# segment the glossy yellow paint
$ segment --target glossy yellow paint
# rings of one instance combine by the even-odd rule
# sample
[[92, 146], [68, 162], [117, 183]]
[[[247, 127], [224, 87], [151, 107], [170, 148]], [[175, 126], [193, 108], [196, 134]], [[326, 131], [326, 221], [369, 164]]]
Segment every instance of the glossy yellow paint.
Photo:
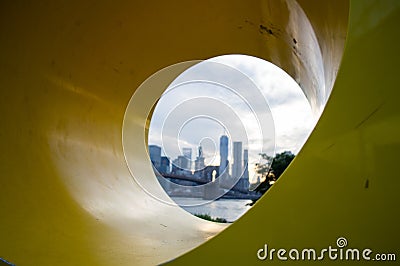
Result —
[[[210, 1], [182, 1], [69, 1], [61, 4], [54, 1], [16, 2], [2, 2], [0, 10], [0, 104], [2, 129], [0, 133], [1, 160], [0, 229], [0, 257], [18, 265], [148, 265], [164, 262], [192, 249], [223, 230], [222, 226], [195, 218], [176, 207], [159, 202], [144, 192], [133, 180], [124, 159], [122, 143], [122, 125], [125, 109], [136, 88], [149, 76], [161, 68], [187, 60], [205, 59], [222, 54], [248, 54], [269, 60], [286, 70], [302, 87], [316, 113], [321, 111], [334, 84], [331, 97], [315, 130], [306, 145], [282, 178], [254, 208], [236, 223], [211, 240], [171, 263], [181, 265], [207, 264], [250, 265], [257, 263], [256, 251], [266, 243], [281, 247], [325, 247], [333, 244], [338, 236], [345, 236], [353, 247], [366, 247], [383, 252], [398, 251], [398, 192], [400, 183], [396, 167], [396, 157], [399, 150], [399, 117], [397, 81], [399, 54], [397, 50], [400, 8], [397, 1], [350, 1], [350, 11], [348, 1]], [[163, 194], [151, 171], [147, 157], [143, 154], [139, 171]], [[147, 116], [138, 116], [138, 122], [145, 126]], [[144, 132], [133, 133], [132, 138], [141, 136]]]

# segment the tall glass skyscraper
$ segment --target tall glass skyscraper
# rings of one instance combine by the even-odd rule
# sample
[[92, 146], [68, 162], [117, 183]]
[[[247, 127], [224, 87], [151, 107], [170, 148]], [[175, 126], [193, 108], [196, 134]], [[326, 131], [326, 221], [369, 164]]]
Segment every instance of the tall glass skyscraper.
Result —
[[228, 168], [227, 168], [229, 164], [228, 157], [228, 138], [226, 135], [222, 135], [220, 138], [220, 161], [219, 174], [221, 175], [225, 172], [223, 171], [227, 171], [226, 175], [227, 173], [228, 175]]
[[248, 150], [246, 149], [244, 149], [243, 156], [243, 167], [244, 171], [242, 176], [241, 179], [241, 183], [242, 189], [248, 190], [249, 188], [249, 179], [248, 162]]
[[247, 179], [245, 180], [249, 180], [248, 162], [248, 150], [246, 149], [244, 149], [243, 156], [243, 173], [242, 178]]
[[190, 148], [183, 148], [182, 151], [183, 155], [187, 160], [187, 166], [185, 167], [187, 170], [191, 170], [192, 168], [192, 149]]
[[232, 176], [233, 178], [237, 178], [241, 177], [242, 171], [242, 163], [243, 165], [242, 158], [242, 142], [233, 142], [233, 159], [234, 161], [232, 167]]
[[183, 156], [185, 156], [188, 160], [192, 160], [192, 149], [190, 148], [183, 148], [182, 150]]
[[199, 146], [198, 151], [198, 156], [195, 161], [195, 171], [200, 170], [202, 170], [205, 166], [205, 158], [203, 157], [203, 153], [202, 148], [203, 147]]

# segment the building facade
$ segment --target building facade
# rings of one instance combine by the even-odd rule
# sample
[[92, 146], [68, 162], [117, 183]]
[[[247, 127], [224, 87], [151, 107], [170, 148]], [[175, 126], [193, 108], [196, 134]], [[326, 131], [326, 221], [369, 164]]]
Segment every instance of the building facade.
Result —
[[227, 174], [229, 173], [229, 169], [228, 164], [229, 166], [228, 155], [228, 145], [229, 141], [227, 136], [225, 135], [224, 135], [220, 137], [220, 161], [219, 174], [221, 175], [225, 173]]
[[156, 145], [149, 145], [149, 147], [148, 147], [150, 159], [153, 165], [156, 169], [160, 169], [159, 168], [161, 164], [161, 147], [160, 147]]
[[170, 161], [168, 157], [164, 156], [162, 156], [161, 159], [161, 161], [159, 169], [158, 169], [160, 173], [170, 173]]
[[232, 173], [232, 177], [235, 178], [240, 178], [242, 174], [242, 167], [243, 163], [242, 158], [242, 142], [233, 142], [233, 158]]
[[189, 172], [192, 168], [192, 149], [190, 148], [183, 148], [182, 151], [184, 157], [186, 157], [188, 164], [187, 162], [187, 167], [185, 169], [189, 170]]
[[202, 147], [200, 146], [199, 145], [198, 152], [198, 156], [195, 161], [195, 171], [197, 171], [203, 169], [205, 166], [205, 159], [203, 155]]

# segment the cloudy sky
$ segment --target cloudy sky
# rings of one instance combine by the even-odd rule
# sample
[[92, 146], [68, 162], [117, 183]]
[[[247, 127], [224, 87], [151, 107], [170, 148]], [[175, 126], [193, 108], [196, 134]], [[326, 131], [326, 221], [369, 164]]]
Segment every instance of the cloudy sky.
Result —
[[244, 149], [249, 149], [249, 165], [250, 177], [254, 182], [254, 163], [259, 161], [259, 152], [265, 152], [270, 155], [288, 150], [297, 154], [305, 142], [315, 124], [316, 120], [304, 95], [297, 83], [281, 69], [266, 61], [253, 57], [238, 55], [227, 55], [218, 57], [202, 62], [184, 72], [173, 82], [160, 99], [154, 111], [149, 130], [149, 143], [161, 146], [163, 150], [163, 154], [173, 159], [182, 154], [182, 148], [192, 148], [192, 159], [196, 160], [198, 146], [202, 145], [206, 164], [219, 165], [219, 139], [222, 134], [228, 135], [229, 139], [230, 164], [233, 162], [232, 153], [232, 141], [242, 141]]

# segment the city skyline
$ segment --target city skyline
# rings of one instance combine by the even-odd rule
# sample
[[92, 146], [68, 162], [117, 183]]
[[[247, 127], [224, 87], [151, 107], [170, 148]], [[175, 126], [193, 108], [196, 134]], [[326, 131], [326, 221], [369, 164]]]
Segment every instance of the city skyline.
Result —
[[[215, 166], [219, 167], [220, 176], [226, 171], [228, 177], [238, 178], [241, 177], [249, 180], [248, 163], [248, 149], [242, 149], [242, 141], [231, 141], [233, 144], [232, 164], [229, 159], [231, 157], [228, 151], [230, 142], [228, 136], [224, 135], [220, 137], [219, 150], [218, 150], [220, 158], [225, 158], [225, 160], [218, 160], [225, 163], [219, 164], [207, 165], [204, 163], [205, 159], [203, 156], [202, 146], [200, 144], [197, 148], [198, 152], [195, 160], [192, 159], [192, 148], [184, 147], [182, 149], [182, 153], [175, 158], [171, 158], [164, 155], [163, 148], [154, 144], [149, 144], [149, 154], [151, 161], [156, 169], [161, 166], [161, 162], [164, 157], [164, 163], [167, 159], [170, 164], [169, 169], [179, 168], [192, 173], [203, 169], [208, 166]], [[163, 171], [166, 173], [169, 171]]]
[[[219, 157], [223, 158], [221, 166], [205, 165], [204, 160], [202, 146], [199, 146], [196, 158], [194, 161], [190, 159], [192, 154], [192, 149], [187, 147], [182, 147], [182, 153], [171, 161], [169, 157], [161, 156], [162, 147], [152, 144], [148, 146], [149, 155], [156, 175], [161, 185], [170, 196], [174, 196], [201, 197], [207, 199], [221, 196], [238, 199], [250, 198], [254, 199], [259, 197], [256, 192], [250, 192], [250, 183], [248, 172], [248, 150], [242, 150], [242, 142], [233, 141], [233, 161], [231, 168], [227, 157], [228, 146], [230, 142], [228, 136], [222, 135], [220, 139]], [[201, 189], [190, 190], [188, 187]]]
[[[296, 82], [282, 70], [269, 62], [253, 57], [238, 55], [230, 55], [211, 59], [204, 62], [216, 62], [231, 66], [239, 70], [250, 77], [258, 86], [263, 96], [268, 102], [272, 113], [275, 126], [268, 132], [260, 132], [257, 126], [259, 122], [252, 117], [252, 112], [240, 97], [223, 87], [205, 82], [185, 82], [185, 80], [195, 80], [199, 72], [204, 76], [216, 77], [215, 69], [206, 64], [201, 63], [185, 71], [169, 86], [156, 105], [150, 122], [148, 142], [162, 146], [166, 144], [165, 156], [176, 158], [181, 152], [180, 147], [188, 147], [195, 151], [200, 144], [203, 148], [206, 165], [220, 165], [220, 158], [218, 149], [220, 136], [224, 134], [228, 135], [231, 142], [236, 141], [242, 141], [244, 149], [248, 149], [248, 167], [250, 179], [256, 180], [254, 168], [260, 158], [259, 153], [266, 153], [271, 156], [283, 151], [289, 150], [297, 154], [309, 135], [316, 121], [312, 113], [307, 100]], [[222, 124], [220, 120], [205, 115], [188, 118], [184, 118], [188, 110], [197, 110], [198, 114], [205, 114], [210, 110], [227, 117], [229, 124]], [[232, 75], [224, 75], [234, 84], [244, 87], [249, 84], [242, 84]], [[238, 117], [230, 116], [224, 108], [227, 103]], [[230, 143], [228, 160], [233, 164], [232, 147]], [[260, 110], [269, 111], [254, 104], [253, 109]], [[198, 99], [208, 99], [203, 102]]]

